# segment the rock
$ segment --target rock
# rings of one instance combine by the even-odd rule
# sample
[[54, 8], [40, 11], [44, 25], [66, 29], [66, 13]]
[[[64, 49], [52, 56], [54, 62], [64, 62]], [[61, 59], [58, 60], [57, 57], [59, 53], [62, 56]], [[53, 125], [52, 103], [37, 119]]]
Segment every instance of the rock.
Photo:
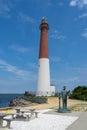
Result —
[[29, 101], [26, 101], [25, 99], [17, 97], [18, 98], [16, 98], [11, 101], [10, 102], [9, 106], [12, 107], [20, 106], [31, 105], [33, 103]]

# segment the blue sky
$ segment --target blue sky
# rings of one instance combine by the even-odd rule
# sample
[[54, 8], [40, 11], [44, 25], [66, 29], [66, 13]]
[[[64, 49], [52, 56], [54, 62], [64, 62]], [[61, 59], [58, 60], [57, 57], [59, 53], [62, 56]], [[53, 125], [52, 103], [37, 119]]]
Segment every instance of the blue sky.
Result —
[[40, 32], [39, 27], [42, 17], [47, 18], [50, 28], [49, 33], [49, 50], [50, 64], [50, 68], [51, 84], [56, 84], [56, 91], [60, 91], [64, 85], [71, 90], [75, 87], [79, 85], [87, 85], [87, 0], [13, 0], [15, 1], [9, 0], [0, 0], [0, 93], [22, 93], [25, 91], [36, 91], [37, 84], [38, 66], [39, 45], [40, 41]]

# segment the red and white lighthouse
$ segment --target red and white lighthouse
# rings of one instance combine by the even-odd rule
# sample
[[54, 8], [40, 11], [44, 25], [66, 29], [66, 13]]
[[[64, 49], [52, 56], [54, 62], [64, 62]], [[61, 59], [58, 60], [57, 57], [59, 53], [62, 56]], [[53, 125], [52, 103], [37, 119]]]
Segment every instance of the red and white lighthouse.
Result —
[[49, 64], [49, 60], [48, 45], [48, 34], [49, 26], [47, 20], [44, 18], [43, 18], [40, 25], [40, 32], [41, 30], [40, 35], [40, 45], [39, 56], [39, 60], [38, 75], [38, 79], [37, 90], [37, 94], [35, 95], [40, 96], [49, 96], [51, 95], [50, 80], [50, 73]]

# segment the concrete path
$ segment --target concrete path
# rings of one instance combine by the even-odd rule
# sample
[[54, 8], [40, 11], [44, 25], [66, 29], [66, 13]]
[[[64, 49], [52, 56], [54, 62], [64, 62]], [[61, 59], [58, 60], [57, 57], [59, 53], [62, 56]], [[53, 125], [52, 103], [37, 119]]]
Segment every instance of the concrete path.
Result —
[[84, 112], [80, 113], [79, 117], [73, 124], [69, 126], [66, 130], [87, 130], [87, 112]]
[[64, 113], [59, 113], [55, 111], [51, 111], [53, 112], [48, 112], [48, 114], [55, 114], [58, 115], [56, 114], [61, 115], [65, 116], [63, 115], [67, 116], [71, 116], [78, 117], [78, 119], [65, 130], [87, 130], [87, 112], [78, 112]]
[[[11, 126], [9, 126], [13, 129], [11, 130], [67, 130], [65, 129], [69, 127], [69, 125], [70, 125], [78, 119], [78, 118], [74, 116], [75, 117], [71, 116], [63, 116], [55, 114], [44, 114], [52, 110], [48, 109], [44, 109], [46, 110], [39, 110], [38, 118], [35, 118], [29, 121], [15, 121], [15, 120], [11, 122]], [[11, 117], [11, 115], [7, 116], [7, 119], [10, 119]], [[4, 126], [6, 126], [5, 122], [6, 123], [4, 120], [3, 125]]]

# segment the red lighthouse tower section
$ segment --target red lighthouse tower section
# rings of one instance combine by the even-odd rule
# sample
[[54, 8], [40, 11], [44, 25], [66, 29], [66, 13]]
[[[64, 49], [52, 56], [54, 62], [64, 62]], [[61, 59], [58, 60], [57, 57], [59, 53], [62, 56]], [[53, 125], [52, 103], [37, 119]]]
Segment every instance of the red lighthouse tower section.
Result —
[[46, 19], [42, 19], [42, 22], [40, 26], [41, 33], [40, 40], [40, 45], [39, 58], [48, 58], [49, 57], [48, 54], [49, 56], [48, 51], [48, 32], [49, 26]]

